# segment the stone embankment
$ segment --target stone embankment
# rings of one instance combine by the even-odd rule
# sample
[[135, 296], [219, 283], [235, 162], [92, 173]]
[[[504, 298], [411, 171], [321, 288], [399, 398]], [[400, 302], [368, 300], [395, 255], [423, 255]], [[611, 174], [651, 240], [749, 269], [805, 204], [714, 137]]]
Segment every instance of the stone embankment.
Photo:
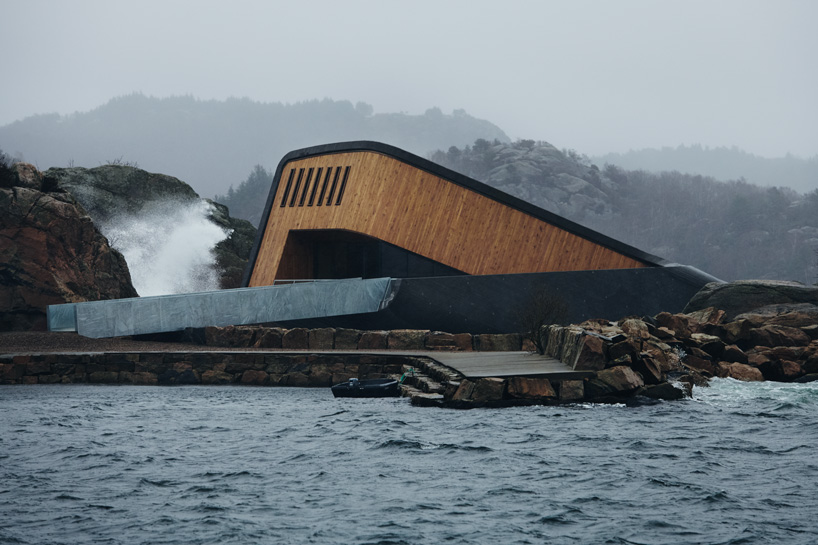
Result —
[[419, 367], [419, 358], [404, 355], [330, 354], [290, 354], [264, 351], [220, 352], [125, 352], [0, 355], [0, 384], [35, 384], [82, 383], [149, 385], [204, 385], [235, 384], [265, 386], [328, 387], [353, 377], [366, 378], [384, 378], [402, 374], [405, 368]]
[[356, 377], [361, 379], [405, 376], [404, 393], [417, 405], [463, 408], [586, 402], [640, 403], [683, 398], [691, 394], [693, 385], [706, 386], [711, 377], [729, 377], [739, 380], [818, 381], [818, 307], [808, 304], [764, 307], [726, 321], [724, 311], [711, 308], [685, 314], [661, 313], [653, 317], [630, 317], [614, 322], [593, 319], [574, 326], [543, 326], [540, 337], [547, 355], [563, 362], [574, 371], [587, 374], [580, 379], [521, 376], [468, 378], [434, 360], [435, 351], [518, 351], [525, 346], [520, 335], [475, 335], [413, 330], [365, 331], [346, 329], [290, 329], [242, 326], [186, 331], [187, 340], [207, 346], [192, 350], [154, 351], [127, 351], [48, 353], [19, 353], [0, 355], [0, 384], [103, 383], [163, 385], [198, 384], [237, 384], [267, 386], [325, 387]]
[[223, 348], [245, 348], [303, 350], [392, 350], [415, 351], [510, 351], [533, 350], [533, 346], [519, 334], [490, 334], [474, 335], [466, 333], [458, 334], [424, 330], [383, 330], [379, 331], [336, 328], [321, 328], [315, 329], [299, 328], [287, 329], [275, 327], [247, 326], [228, 326], [188, 329], [185, 333], [185, 340], [207, 346]]

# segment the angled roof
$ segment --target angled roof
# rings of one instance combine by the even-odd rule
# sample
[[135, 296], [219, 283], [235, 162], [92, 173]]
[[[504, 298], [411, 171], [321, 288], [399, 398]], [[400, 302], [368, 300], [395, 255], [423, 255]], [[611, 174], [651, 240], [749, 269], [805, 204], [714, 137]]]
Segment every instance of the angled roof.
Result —
[[[343, 155], [345, 160], [362, 152], [369, 155], [376, 154], [421, 171], [424, 176], [408, 176], [398, 173], [394, 163], [386, 161], [379, 171], [379, 191], [373, 191], [371, 186], [366, 194], [356, 197], [360, 199], [370, 198], [388, 201], [397, 184], [388, 190], [380, 190], [384, 183], [424, 183], [428, 180], [434, 180], [437, 185], [428, 185], [424, 188], [418, 188], [418, 192], [429, 191], [429, 187], [440, 188], [440, 181], [452, 184], [467, 191], [458, 191], [458, 198], [468, 198], [466, 194], [477, 195], [485, 199], [477, 199], [487, 207], [499, 208], [491, 203], [497, 203], [504, 207], [536, 220], [570, 235], [569, 239], [586, 241], [601, 253], [614, 253], [621, 257], [614, 266], [606, 266], [603, 259], [598, 266], [584, 266], [585, 269], [620, 268], [662, 266], [668, 263], [664, 260], [576, 223], [430, 161], [387, 144], [368, 141], [353, 141], [316, 146], [293, 151], [284, 156], [277, 167], [271, 189], [267, 199], [257, 235], [244, 276], [243, 285], [262, 285], [268, 281], [253, 281], [254, 272], [262, 254], [272, 251], [282, 253], [285, 242], [270, 246], [270, 237], [282, 237], [287, 230], [339, 229], [358, 232], [376, 238], [384, 236], [383, 240], [423, 255], [430, 253], [425, 249], [405, 244], [405, 230], [410, 229], [422, 229], [416, 221], [401, 230], [393, 229], [391, 235], [383, 227], [386, 223], [382, 224], [380, 228], [369, 222], [367, 229], [359, 229], [356, 224], [339, 221], [340, 208], [329, 212], [330, 202], [321, 211], [318, 207], [323, 203], [319, 196], [316, 207], [310, 208], [316, 195], [323, 163], [308, 160], [324, 157], [331, 162]], [[416, 217], [421, 212], [410, 210], [412, 203], [401, 204], [400, 212], [391, 202], [390, 217], [384, 219], [392, 229], [394, 223], [402, 221], [397, 215], [405, 212]], [[437, 235], [444, 235], [449, 221], [456, 221], [463, 209], [449, 210], [443, 220], [436, 220]], [[543, 272], [543, 270], [492, 270], [484, 272], [470, 272], [467, 267], [458, 267], [456, 263], [446, 263], [471, 274], [498, 274], [516, 272]], [[544, 244], [550, 245], [559, 244], [553, 232], [548, 232], [534, 251], [542, 252]], [[432, 216], [437, 202], [432, 198], [427, 197], [422, 213]], [[360, 210], [363, 203], [346, 202], [348, 212], [343, 212], [348, 216], [355, 210]], [[335, 204], [341, 204], [341, 195], [350, 171], [348, 165]], [[514, 223], [531, 231], [531, 223], [519, 220], [520, 214], [516, 214]], [[325, 225], [318, 221], [301, 221], [305, 214], [314, 219], [320, 215], [326, 219]], [[314, 168], [317, 174], [308, 200], [307, 195]], [[426, 256], [445, 263], [446, 254]], [[351, 178], [357, 183], [369, 183], [369, 181], [354, 180], [355, 174], [365, 175], [358, 168]], [[404, 189], [404, 198], [408, 195], [413, 198], [412, 190]], [[350, 189], [344, 199], [353, 199], [354, 195]], [[335, 171], [336, 180], [341, 169], [340, 165]], [[496, 225], [492, 229], [503, 229], [505, 225]], [[508, 253], [497, 259], [508, 260]], [[296, 176], [295, 171], [299, 165], [303, 167]], [[372, 214], [379, 208], [370, 208], [368, 213]], [[566, 246], [563, 256], [572, 250]], [[306, 181], [303, 187], [299, 185], [303, 177]], [[476, 201], [472, 197], [469, 202], [472, 207]], [[327, 178], [332, 167], [326, 167]], [[401, 231], [401, 236], [396, 238], [396, 231]], [[527, 252], [527, 248], [521, 247], [520, 252]], [[301, 191], [300, 199], [296, 199], [296, 194]], [[371, 176], [374, 170], [370, 169], [367, 176]], [[291, 214], [297, 213], [301, 215], [297, 218]], [[459, 236], [469, 236], [467, 232]], [[310, 172], [304, 174], [306, 167]], [[515, 227], [507, 227], [511, 231]], [[535, 235], [525, 235], [529, 238]]]

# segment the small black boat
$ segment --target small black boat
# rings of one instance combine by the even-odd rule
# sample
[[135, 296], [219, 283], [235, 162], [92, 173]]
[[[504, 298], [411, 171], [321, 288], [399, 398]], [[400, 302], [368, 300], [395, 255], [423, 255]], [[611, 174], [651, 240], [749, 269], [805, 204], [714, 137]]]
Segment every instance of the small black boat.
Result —
[[401, 395], [399, 381], [394, 379], [378, 379], [360, 380], [352, 377], [349, 381], [334, 385], [331, 388], [334, 397], [346, 397], [365, 398], [388, 397], [397, 397]]

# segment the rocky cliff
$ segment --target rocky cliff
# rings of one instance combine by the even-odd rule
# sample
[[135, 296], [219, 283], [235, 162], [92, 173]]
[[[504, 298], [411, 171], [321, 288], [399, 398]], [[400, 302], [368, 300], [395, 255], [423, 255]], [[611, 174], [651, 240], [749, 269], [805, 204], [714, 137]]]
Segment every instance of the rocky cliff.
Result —
[[[132, 166], [111, 164], [89, 169], [85, 168], [51, 168], [43, 174], [45, 183], [68, 191], [82, 204], [96, 224], [106, 231], [105, 226], [115, 223], [126, 217], [131, 218], [154, 211], [160, 206], [170, 214], [185, 204], [202, 201], [197, 193], [186, 183], [176, 178], [161, 174], [150, 173]], [[216, 245], [214, 251], [221, 289], [238, 287], [255, 237], [255, 228], [247, 221], [230, 217], [227, 207], [204, 199], [209, 205], [209, 220], [230, 234]], [[117, 246], [117, 241], [112, 241], [113, 246]]]
[[110, 247], [107, 240], [99, 231], [86, 211], [69, 192], [47, 179], [32, 165], [19, 163], [7, 170], [0, 183], [0, 330], [46, 329], [46, 307], [51, 304], [136, 296], [126, 262], [121, 254]]

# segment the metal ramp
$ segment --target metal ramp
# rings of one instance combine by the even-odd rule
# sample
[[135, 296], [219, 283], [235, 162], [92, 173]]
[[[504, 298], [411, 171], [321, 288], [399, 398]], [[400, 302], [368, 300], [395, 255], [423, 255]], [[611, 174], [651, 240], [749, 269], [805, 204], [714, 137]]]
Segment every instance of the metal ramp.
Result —
[[50, 331], [74, 331], [83, 336], [94, 338], [124, 336], [184, 330], [189, 327], [240, 325], [370, 313], [377, 312], [389, 304], [395, 287], [392, 278], [378, 278], [296, 282], [291, 284], [184, 294], [133, 298], [54, 305], [48, 306], [48, 327]]

